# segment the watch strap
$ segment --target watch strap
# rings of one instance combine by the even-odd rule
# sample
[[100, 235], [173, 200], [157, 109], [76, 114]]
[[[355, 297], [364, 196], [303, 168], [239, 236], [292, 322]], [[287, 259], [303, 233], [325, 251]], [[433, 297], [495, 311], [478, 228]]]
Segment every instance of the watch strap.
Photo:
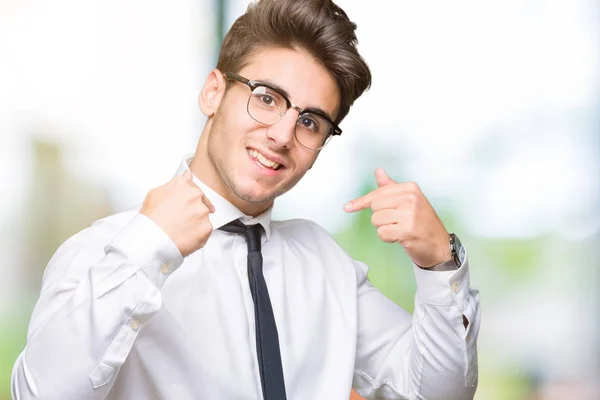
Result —
[[451, 271], [456, 270], [459, 268], [454, 259], [451, 259], [447, 261], [429, 268], [425, 268], [428, 270], [435, 271]]

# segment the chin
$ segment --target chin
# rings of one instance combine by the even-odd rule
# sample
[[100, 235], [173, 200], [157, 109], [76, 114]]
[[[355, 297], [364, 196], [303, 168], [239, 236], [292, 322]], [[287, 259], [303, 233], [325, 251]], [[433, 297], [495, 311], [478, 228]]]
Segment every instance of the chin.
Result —
[[276, 197], [276, 196], [273, 190], [266, 190], [259, 185], [258, 183], [254, 182], [248, 182], [246, 185], [238, 184], [231, 188], [235, 195], [244, 201], [250, 203], [256, 204], [270, 201]]
[[269, 195], [264, 193], [260, 193], [247, 191], [233, 191], [239, 198], [248, 203], [254, 204], [258, 204], [265, 203], [272, 201], [276, 196]]

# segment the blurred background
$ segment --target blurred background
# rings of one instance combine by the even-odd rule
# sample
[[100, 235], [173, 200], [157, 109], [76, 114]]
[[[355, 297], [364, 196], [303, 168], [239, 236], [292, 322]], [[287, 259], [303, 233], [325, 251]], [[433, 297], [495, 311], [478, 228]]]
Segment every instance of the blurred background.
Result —
[[[375, 187], [374, 171], [379, 165], [397, 180], [417, 181], [449, 229], [457, 233], [470, 252], [471, 286], [480, 289], [483, 314], [479, 344], [479, 387], [476, 400], [600, 399], [600, 246], [600, 4], [593, 0], [472, 0], [416, 2], [401, 0], [337, 0], [358, 25], [359, 48], [373, 70], [373, 88], [359, 99], [342, 125], [345, 134], [333, 139], [302, 182], [276, 203], [274, 218], [309, 217], [327, 228], [354, 257], [369, 264], [371, 281], [393, 300], [412, 312], [415, 287], [409, 260], [399, 246], [379, 243], [368, 212], [349, 215], [342, 208], [345, 202]], [[0, 0], [0, 252], [4, 258], [0, 283], [0, 399], [8, 399], [12, 364], [24, 346], [28, 321], [39, 292], [41, 276], [49, 259], [61, 242], [96, 219], [140, 204], [149, 189], [170, 180], [184, 154], [193, 152], [205, 120], [195, 102], [207, 73], [215, 66], [221, 36], [249, 4], [241, 0], [126, 0]]]

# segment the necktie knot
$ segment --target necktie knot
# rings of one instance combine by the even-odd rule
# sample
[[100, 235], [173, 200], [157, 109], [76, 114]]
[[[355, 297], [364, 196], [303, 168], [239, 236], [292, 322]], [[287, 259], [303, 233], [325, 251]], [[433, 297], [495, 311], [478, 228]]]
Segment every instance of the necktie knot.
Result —
[[261, 251], [261, 235], [262, 227], [260, 224], [250, 225], [246, 225], [238, 220], [234, 220], [218, 229], [228, 232], [240, 234], [244, 234], [248, 247], [248, 252]]

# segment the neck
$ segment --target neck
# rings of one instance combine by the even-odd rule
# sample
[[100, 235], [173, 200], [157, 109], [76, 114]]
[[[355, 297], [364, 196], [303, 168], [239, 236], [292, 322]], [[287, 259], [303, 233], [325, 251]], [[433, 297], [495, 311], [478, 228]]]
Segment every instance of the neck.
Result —
[[190, 169], [197, 178], [210, 188], [228, 201], [245, 214], [251, 216], [255, 217], [265, 212], [268, 208], [272, 206], [273, 200], [266, 203], [250, 203], [242, 199], [235, 194], [223, 180], [219, 172], [209, 158], [208, 151], [209, 124], [206, 124], [197, 146], [195, 155], [190, 165]]

